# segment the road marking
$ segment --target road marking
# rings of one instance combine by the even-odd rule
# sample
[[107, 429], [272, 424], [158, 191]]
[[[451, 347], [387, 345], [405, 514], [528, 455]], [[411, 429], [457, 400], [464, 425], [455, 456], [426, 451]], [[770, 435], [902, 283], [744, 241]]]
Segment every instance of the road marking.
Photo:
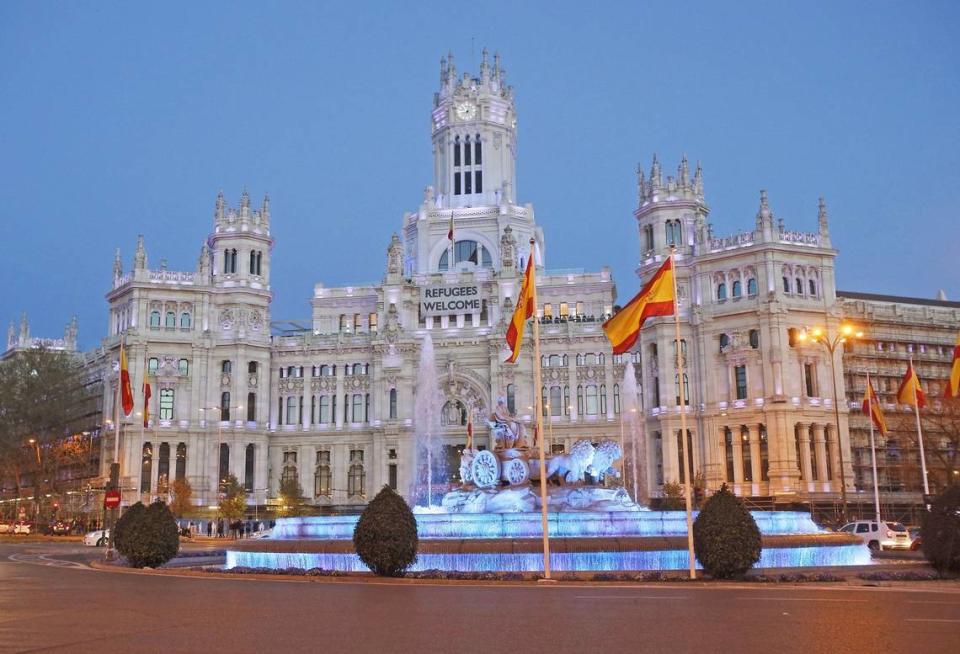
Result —
[[833, 598], [804, 598], [782, 597], [739, 597], [736, 599], [746, 600], [769, 601], [810, 601], [833, 602], [842, 602], [865, 603], [869, 601], [865, 599]]
[[63, 568], [84, 569], [91, 569], [87, 566], [77, 562], [50, 558], [46, 555], [26, 554], [15, 553], [7, 557], [9, 560], [14, 562]]
[[925, 618], [917, 618], [913, 619], [907, 619], [904, 621], [911, 622], [933, 622], [956, 623], [960, 623], [960, 619], [947, 619]]
[[688, 596], [683, 596], [671, 595], [667, 596], [651, 595], [580, 595], [574, 597], [574, 599], [589, 600], [632, 600], [636, 599], [651, 600], [684, 600], [689, 599]]

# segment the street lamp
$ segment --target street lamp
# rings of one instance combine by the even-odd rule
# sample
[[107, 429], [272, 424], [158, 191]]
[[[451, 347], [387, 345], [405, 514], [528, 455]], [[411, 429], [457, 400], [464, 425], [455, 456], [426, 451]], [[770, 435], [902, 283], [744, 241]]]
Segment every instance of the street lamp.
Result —
[[800, 332], [799, 339], [802, 343], [808, 341], [823, 346], [828, 352], [830, 356], [831, 374], [835, 420], [837, 435], [837, 445], [839, 458], [843, 523], [847, 523], [848, 517], [845, 473], [839, 411], [839, 401], [836, 382], [836, 375], [835, 354], [837, 347], [850, 340], [862, 338], [864, 333], [847, 322], [840, 326], [839, 332], [832, 336], [829, 330], [817, 327], [809, 332], [805, 330]]
[[34, 479], [35, 488], [34, 489], [35, 515], [34, 528], [39, 531], [40, 497], [40, 476], [42, 473], [42, 466], [40, 448], [36, 438], [29, 438], [27, 442], [35, 449], [37, 461], [37, 468]]

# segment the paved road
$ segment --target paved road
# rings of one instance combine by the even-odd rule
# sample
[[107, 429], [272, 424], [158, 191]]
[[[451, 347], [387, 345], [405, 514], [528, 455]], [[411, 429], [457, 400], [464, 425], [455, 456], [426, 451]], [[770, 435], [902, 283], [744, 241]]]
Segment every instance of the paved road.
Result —
[[718, 588], [573, 586], [525, 587], [385, 585], [148, 576], [99, 571], [85, 567], [82, 547], [60, 545], [0, 546], [0, 652], [68, 651], [103, 652], [447, 652], [459, 653], [636, 651], [651, 652], [872, 652], [960, 652], [960, 592], [841, 588], [738, 586]]

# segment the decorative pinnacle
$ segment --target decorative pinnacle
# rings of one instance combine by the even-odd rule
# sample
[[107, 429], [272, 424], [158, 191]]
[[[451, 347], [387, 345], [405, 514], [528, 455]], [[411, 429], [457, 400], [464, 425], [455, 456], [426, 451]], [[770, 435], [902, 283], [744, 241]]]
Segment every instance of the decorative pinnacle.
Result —
[[696, 195], [702, 197], [703, 195], [703, 177], [702, 170], [699, 160], [696, 166], [694, 177], [694, 191]]
[[689, 170], [687, 157], [684, 153], [680, 165], [678, 169], [678, 177], [681, 187], [685, 187], [689, 186]]
[[249, 193], [245, 187], [241, 195], [240, 205], [241, 209], [248, 209], [250, 205]]

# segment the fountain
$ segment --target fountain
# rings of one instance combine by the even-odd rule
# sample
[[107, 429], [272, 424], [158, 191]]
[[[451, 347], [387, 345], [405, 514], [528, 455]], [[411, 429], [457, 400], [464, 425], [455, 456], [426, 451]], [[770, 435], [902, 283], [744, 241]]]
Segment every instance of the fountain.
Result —
[[438, 473], [443, 477], [446, 468], [443, 453], [442, 441], [439, 437], [441, 432], [441, 422], [440, 417], [444, 400], [438, 384], [433, 343], [431, 336], [427, 333], [422, 344], [414, 406], [414, 447], [410, 449], [412, 474], [409, 495], [411, 501], [417, 508], [425, 492], [426, 510], [433, 511], [433, 480]]
[[[533, 485], [543, 473], [549, 482], [547, 527], [551, 543], [551, 569], [558, 571], [607, 570], [679, 570], [688, 567], [684, 511], [652, 511], [634, 501], [643, 485], [644, 448], [637, 443], [642, 426], [636, 404], [637, 390], [632, 363], [626, 366], [622, 388], [624, 428], [620, 441], [578, 439], [567, 452], [545, 454], [545, 470], [539, 470], [539, 444], [530, 442], [523, 423], [510, 412], [505, 398], [499, 398], [487, 421], [492, 448], [483, 449], [471, 443], [463, 450], [460, 465], [461, 486], [446, 492], [437, 506], [433, 500], [434, 481], [439, 473], [446, 483], [440, 421], [443, 399], [438, 387], [432, 340], [429, 335], [423, 340], [414, 410], [414, 447], [410, 449], [412, 477], [408, 496], [417, 520], [420, 551], [412, 570], [437, 569], [463, 571], [538, 571], [543, 570], [541, 500]], [[353, 552], [351, 540], [358, 515], [286, 518], [278, 520], [268, 540], [236, 542], [227, 550], [226, 567], [314, 568], [359, 571], [367, 569]], [[824, 531], [813, 522], [808, 512], [752, 511], [763, 538], [763, 550], [758, 567], [857, 565], [870, 563], [870, 552], [855, 536]], [[630, 494], [625, 484], [627, 475], [616, 464], [629, 446]]]

